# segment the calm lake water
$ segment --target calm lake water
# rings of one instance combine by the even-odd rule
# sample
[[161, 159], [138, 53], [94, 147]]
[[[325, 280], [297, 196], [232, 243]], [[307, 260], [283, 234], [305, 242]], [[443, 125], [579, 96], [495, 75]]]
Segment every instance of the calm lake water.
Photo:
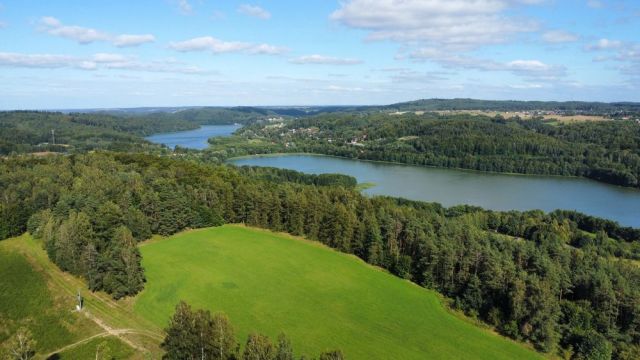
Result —
[[224, 136], [228, 136], [241, 127], [241, 125], [237, 125], [204, 125], [197, 129], [177, 132], [156, 134], [145, 138], [147, 140], [156, 143], [164, 144], [173, 149], [177, 145], [185, 148], [198, 149], [200, 150], [208, 147], [207, 139], [213, 137]]
[[462, 170], [433, 168], [365, 161], [313, 155], [280, 155], [276, 156], [259, 156], [233, 159], [228, 161], [239, 166], [246, 165], [275, 167], [295, 170], [307, 173], [340, 173], [353, 176], [360, 182], [371, 182], [377, 185], [363, 192], [373, 195], [384, 195], [431, 202], [438, 202], [447, 207], [460, 204], [469, 204], [495, 210], [523, 210], [540, 209], [548, 212], [557, 209], [577, 210], [584, 213], [617, 221], [626, 226], [640, 227], [640, 190], [618, 187], [580, 178], [496, 174]]

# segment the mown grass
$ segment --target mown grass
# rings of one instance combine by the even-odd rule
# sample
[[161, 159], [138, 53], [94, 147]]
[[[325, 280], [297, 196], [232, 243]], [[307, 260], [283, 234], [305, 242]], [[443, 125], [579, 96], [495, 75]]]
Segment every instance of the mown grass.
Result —
[[298, 354], [315, 355], [330, 348], [341, 348], [348, 359], [533, 359], [542, 357], [528, 348], [499, 336], [449, 312], [444, 308], [437, 294], [374, 268], [353, 257], [307, 241], [265, 231], [227, 225], [222, 227], [185, 232], [164, 240], [152, 242], [141, 247], [147, 279], [146, 288], [133, 305], [135, 312], [161, 326], [165, 326], [178, 300], [185, 300], [194, 306], [227, 313], [236, 328], [239, 340], [243, 343], [249, 332], [258, 331], [273, 337], [283, 330], [290, 338]]
[[129, 359], [134, 356], [135, 353], [133, 349], [124, 343], [118, 338], [114, 336], [107, 336], [93, 339], [83, 344], [77, 346], [55, 355], [52, 359], [61, 360], [95, 359], [98, 346], [103, 350], [105, 345], [108, 349], [108, 353], [102, 352], [99, 354], [101, 355], [100, 359], [104, 359], [107, 353], [110, 355], [109, 359]]

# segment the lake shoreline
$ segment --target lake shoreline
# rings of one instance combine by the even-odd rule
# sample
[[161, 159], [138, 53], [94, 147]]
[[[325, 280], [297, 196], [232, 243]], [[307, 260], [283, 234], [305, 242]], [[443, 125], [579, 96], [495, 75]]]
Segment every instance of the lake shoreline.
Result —
[[327, 157], [374, 163], [387, 164], [435, 169], [450, 170], [454, 170], [473, 173], [493, 175], [523, 176], [524, 177], [543, 177], [557, 178], [580, 179], [594, 182], [600, 184], [617, 187], [625, 189], [635, 190], [636, 188], [617, 185], [599, 181], [585, 177], [570, 175], [540, 174], [532, 174], [505, 172], [487, 171], [464, 168], [414, 164], [390, 161], [365, 159], [346, 157], [335, 155], [331, 155], [319, 153], [299, 152], [277, 152], [279, 153], [258, 154], [237, 156], [229, 158], [224, 161], [226, 163], [232, 162], [238, 160], [261, 157], [295, 156], [310, 156]]
[[599, 182], [588, 178], [526, 174], [508, 174], [473, 170], [435, 167], [380, 161], [356, 159], [337, 156], [309, 153], [274, 153], [242, 156], [227, 159], [225, 163], [237, 166], [257, 166], [283, 168], [308, 173], [339, 173], [355, 177], [360, 184], [373, 183], [373, 187], [368, 186], [360, 190], [367, 195], [378, 195], [396, 197], [419, 201], [440, 203], [445, 207], [464, 205], [478, 206], [486, 209], [498, 211], [520, 211], [539, 210], [550, 212], [559, 209], [578, 211], [590, 215], [615, 221], [624, 226], [640, 227], [640, 190]]

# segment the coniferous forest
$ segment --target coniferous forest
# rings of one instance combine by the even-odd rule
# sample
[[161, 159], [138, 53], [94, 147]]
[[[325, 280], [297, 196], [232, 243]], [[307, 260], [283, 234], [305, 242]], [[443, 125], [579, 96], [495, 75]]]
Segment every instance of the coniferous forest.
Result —
[[635, 261], [640, 258], [638, 230], [621, 227], [614, 223], [572, 212], [495, 212], [467, 206], [444, 208], [437, 204], [381, 197], [367, 197], [354, 190], [351, 182], [341, 177], [323, 184], [304, 175], [294, 176], [290, 171], [245, 169], [151, 155], [127, 153], [95, 152], [90, 154], [38, 157], [13, 157], [3, 160], [0, 166], [2, 193], [0, 235], [4, 238], [28, 231], [42, 240], [49, 256], [60, 268], [86, 279], [91, 289], [107, 291], [115, 298], [136, 294], [143, 288], [145, 280], [136, 243], [156, 234], [167, 235], [184, 229], [238, 223], [301, 235], [347, 253], [351, 253], [398, 276], [444, 294], [454, 307], [491, 325], [504, 335], [534, 344], [542, 352], [569, 352], [585, 357], [594, 352], [622, 359], [637, 358], [640, 324], [640, 272]]
[[0, 360], [139, 359], [204, 360], [553, 360], [640, 360], [640, 0], [395, 0], [235, 1], [181, 0], [141, 1], [0, 1]]

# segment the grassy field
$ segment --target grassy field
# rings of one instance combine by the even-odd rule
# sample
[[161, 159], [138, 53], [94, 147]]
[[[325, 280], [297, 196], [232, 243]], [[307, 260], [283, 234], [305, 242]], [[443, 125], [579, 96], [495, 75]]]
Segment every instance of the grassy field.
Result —
[[84, 336], [99, 332], [98, 328], [90, 321], [73, 313], [73, 301], [71, 297], [65, 298], [54, 292], [48, 286], [47, 279], [43, 273], [34, 268], [24, 255], [10, 248], [11, 242], [18, 242], [19, 238], [0, 242], [0, 299], [0, 343], [6, 340], [20, 327], [27, 327], [32, 333], [37, 342], [37, 349], [39, 353], [46, 353], [73, 342]]
[[445, 310], [436, 294], [374, 268], [351, 256], [339, 253], [315, 243], [265, 231], [228, 225], [223, 227], [191, 231], [148, 243], [141, 247], [147, 279], [146, 289], [134, 302], [134, 312], [161, 326], [165, 326], [177, 302], [182, 299], [194, 306], [227, 313], [236, 328], [239, 340], [243, 343], [249, 332], [258, 331], [273, 337], [283, 330], [290, 338], [297, 353], [315, 356], [323, 350], [341, 348], [348, 359], [537, 359], [540, 355], [521, 345], [501, 337]]
[[[112, 336], [104, 337], [95, 338], [86, 343], [77, 346], [59, 353], [56, 359], [61, 360], [95, 359], [98, 347], [100, 347], [102, 356], [106, 356], [108, 354], [114, 359], [129, 359], [135, 355], [135, 351], [130, 347], [121, 341], [118, 337]], [[102, 352], [106, 346], [107, 350]]]
[[[105, 293], [92, 293], [87, 290], [84, 281], [63, 272], [50, 262], [41, 245], [27, 234], [19, 237], [0, 241], [0, 345], [20, 327], [25, 326], [32, 332], [37, 344], [37, 359], [43, 359], [55, 353], [61, 359], [82, 359], [75, 354], [93, 353], [95, 358], [95, 346], [106, 340], [118, 359], [144, 359], [147, 353], [152, 358], [159, 358], [161, 353], [158, 347], [163, 335], [160, 329], [153, 324], [132, 314], [128, 302], [115, 302]], [[76, 290], [81, 288], [85, 302], [85, 308], [82, 313], [74, 312]], [[109, 335], [109, 329], [119, 333], [122, 340]], [[131, 345], [139, 349], [135, 351]]]

